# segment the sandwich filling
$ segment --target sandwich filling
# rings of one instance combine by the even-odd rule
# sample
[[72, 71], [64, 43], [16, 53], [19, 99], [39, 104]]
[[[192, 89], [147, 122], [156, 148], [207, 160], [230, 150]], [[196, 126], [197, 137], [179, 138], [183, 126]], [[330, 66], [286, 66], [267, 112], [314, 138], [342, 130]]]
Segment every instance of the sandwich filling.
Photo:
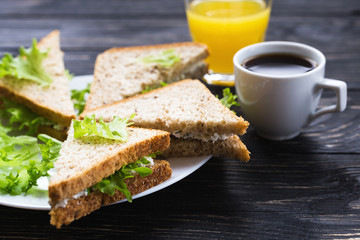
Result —
[[81, 197], [86, 196], [88, 195], [88, 191], [87, 190], [83, 190], [85, 191], [82, 191], [76, 194], [70, 198], [67, 198], [60, 201], [54, 206], [56, 207], [65, 208], [68, 202], [69, 201], [75, 199], [77, 199]]
[[229, 133], [221, 134], [216, 133], [213, 135], [209, 136], [208, 134], [202, 133], [195, 133], [191, 132], [183, 133], [182, 130], [180, 130], [172, 132], [172, 135], [177, 138], [188, 139], [195, 139], [200, 140], [204, 142], [214, 142], [220, 140], [225, 140], [234, 135], [235, 134], [227, 134]]
[[132, 198], [131, 194], [127, 188], [127, 184], [123, 181], [128, 178], [133, 178], [137, 173], [142, 177], [149, 176], [152, 172], [151, 168], [154, 164], [153, 158], [156, 157], [156, 154], [152, 154], [141, 158], [138, 161], [128, 164], [123, 165], [123, 167], [110, 176], [105, 178], [101, 181], [94, 185], [89, 188], [82, 191], [69, 198], [64, 199], [56, 203], [55, 207], [65, 208], [67, 204], [70, 200], [79, 198], [83, 196], [86, 196], [93, 192], [98, 191], [107, 194], [111, 196], [115, 194], [116, 190], [117, 190], [123, 193], [128, 201], [132, 203]]
[[[198, 62], [193, 64], [192, 64], [183, 70], [182, 71], [178, 76], [173, 77], [170, 81], [171, 82], [175, 82], [184, 79], [190, 78], [197, 79], [201, 79], [205, 73], [204, 71], [206, 70], [207, 71], [207, 65], [205, 62], [201, 61]], [[205, 70], [203, 70], [204, 68]]]

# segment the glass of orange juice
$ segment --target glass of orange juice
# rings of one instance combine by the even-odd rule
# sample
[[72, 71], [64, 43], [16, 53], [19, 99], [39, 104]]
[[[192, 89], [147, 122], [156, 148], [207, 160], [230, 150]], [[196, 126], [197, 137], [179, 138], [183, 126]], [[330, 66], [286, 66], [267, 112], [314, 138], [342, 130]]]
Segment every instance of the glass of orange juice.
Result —
[[232, 59], [235, 53], [240, 49], [248, 45], [264, 41], [267, 27], [270, 15], [272, 0], [185, 0], [186, 10], [190, 33], [194, 41], [206, 44], [209, 49], [210, 55], [207, 60], [211, 72], [205, 76], [205, 80], [211, 84], [230, 86], [234, 86], [233, 63]]

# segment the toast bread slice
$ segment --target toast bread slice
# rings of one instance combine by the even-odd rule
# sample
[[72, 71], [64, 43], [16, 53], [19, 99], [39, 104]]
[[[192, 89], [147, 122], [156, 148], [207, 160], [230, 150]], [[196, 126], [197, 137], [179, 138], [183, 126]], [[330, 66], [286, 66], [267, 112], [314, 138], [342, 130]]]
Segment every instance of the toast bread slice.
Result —
[[12, 78], [0, 78], [0, 94], [12, 100], [20, 103], [26, 106], [36, 113], [44, 117], [62, 125], [69, 126], [72, 119], [75, 119], [75, 113], [73, 108], [73, 104], [71, 100], [67, 77], [65, 75], [65, 71], [63, 59], [63, 53], [60, 49], [60, 32], [56, 30], [45, 37], [38, 43], [38, 47], [43, 50], [49, 50], [48, 55], [43, 61], [43, 66], [45, 70], [53, 79], [53, 83], [48, 87], [42, 87], [38, 84], [28, 80], [20, 80]]
[[195, 156], [212, 155], [216, 157], [222, 157], [234, 159], [238, 159], [245, 162], [249, 161], [250, 157], [250, 153], [247, 148], [236, 134], [224, 140], [220, 140], [213, 142], [204, 142], [199, 140], [191, 139], [182, 139], [174, 137], [171, 137], [171, 142], [170, 147], [166, 150], [162, 152], [162, 156], [167, 157], [186, 157]]
[[124, 143], [117, 141], [96, 137], [74, 138], [74, 130], [71, 124], [68, 134], [68, 137], [62, 145], [60, 155], [54, 165], [55, 174], [51, 176], [48, 191], [51, 204], [56, 203], [64, 199], [69, 198], [101, 181], [102, 179], [111, 175], [125, 164], [133, 162], [144, 156], [146, 156], [157, 151], [162, 151], [168, 148], [170, 143], [170, 137], [168, 132], [158, 130], [144, 129], [128, 127], [128, 140]]
[[[116, 48], [109, 49], [97, 57], [94, 69], [94, 81], [92, 84], [90, 93], [84, 110], [89, 110], [107, 104], [109, 104], [140, 93], [147, 87], [157, 86], [162, 82], [168, 83], [187, 78], [201, 78], [208, 70], [208, 66], [203, 61], [209, 54], [206, 45], [192, 42], [177, 43], [157, 45]], [[166, 49], [174, 49], [175, 52], [180, 55], [181, 60], [170, 67], [164, 67], [160, 66], [155, 63], [146, 63], [140, 62], [142, 58], [148, 56], [155, 56], [160, 54]]]
[[[109, 205], [118, 201], [125, 199], [124, 194], [117, 190], [116, 190], [115, 194], [111, 196], [105, 193], [101, 193], [98, 189], [97, 191], [92, 192], [86, 196], [82, 196], [78, 198], [69, 200], [65, 207], [61, 207], [53, 206], [50, 212], [51, 218], [50, 223], [55, 226], [59, 229], [63, 225], [67, 225], [76, 220], [82, 217], [87, 215], [103, 206]], [[171, 177], [172, 171], [168, 162], [163, 160], [154, 160], [154, 165], [150, 168], [153, 170], [152, 174], [145, 177], [140, 177], [138, 173], [133, 178], [129, 178], [124, 180], [132, 196], [142, 192], [155, 186], [165, 181]]]
[[98, 120], [101, 116], [106, 121], [111, 121], [114, 115], [124, 117], [136, 113], [134, 120], [134, 126], [146, 128], [151, 128], [165, 130], [178, 137], [202, 140], [203, 141], [213, 141], [220, 140], [233, 135], [241, 135], [245, 133], [249, 123], [224, 106], [200, 81], [187, 79], [166, 86], [143, 94], [132, 97], [101, 107], [92, 110], [84, 111], [79, 118], [84, 118], [85, 115], [90, 115], [94, 114]]

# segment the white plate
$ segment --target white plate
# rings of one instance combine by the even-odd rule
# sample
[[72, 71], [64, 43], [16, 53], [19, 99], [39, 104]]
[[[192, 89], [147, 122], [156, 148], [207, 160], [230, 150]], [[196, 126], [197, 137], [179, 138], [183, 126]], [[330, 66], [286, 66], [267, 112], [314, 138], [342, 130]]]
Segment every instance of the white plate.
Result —
[[[189, 175], [195, 171], [208, 161], [212, 156], [202, 156], [200, 157], [192, 157], [172, 158], [168, 159], [169, 162], [172, 169], [172, 174], [171, 178], [164, 182], [139, 194], [133, 196], [133, 199], [139, 198], [158, 191], [175, 183]], [[41, 210], [50, 210], [50, 206], [48, 202], [47, 190], [48, 184], [47, 178], [43, 178], [38, 181], [39, 186], [32, 192], [26, 195], [10, 196], [12, 195], [4, 194], [0, 195], [0, 205], [26, 209]], [[86, 87], [88, 83], [92, 82], [92, 75], [87, 75], [85, 76], [81, 76], [75, 77], [70, 83], [70, 89], [82, 89]], [[124, 202], [128, 200], [123, 200], [116, 203]]]

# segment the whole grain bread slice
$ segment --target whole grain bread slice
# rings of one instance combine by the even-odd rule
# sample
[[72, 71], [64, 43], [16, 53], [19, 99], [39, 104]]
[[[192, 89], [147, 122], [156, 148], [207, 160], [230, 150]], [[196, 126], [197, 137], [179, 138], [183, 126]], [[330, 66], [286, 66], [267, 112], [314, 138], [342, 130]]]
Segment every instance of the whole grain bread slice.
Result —
[[[168, 83], [187, 78], [201, 78], [208, 70], [208, 66], [203, 61], [209, 54], [209, 53], [206, 45], [192, 42], [184, 42], [178, 43], [157, 45], [115, 48], [109, 49], [97, 57], [94, 69], [94, 80], [92, 84], [90, 94], [85, 107], [86, 111], [103, 105], [112, 103], [134, 95], [138, 94], [148, 87], [157, 86], [162, 82]], [[168, 49], [172, 49], [180, 56], [181, 60], [170, 67], [163, 67], [155, 63], [143, 63], [141, 59], [148, 56], [156, 56]]]
[[68, 137], [62, 145], [59, 157], [55, 163], [55, 174], [51, 176], [49, 187], [49, 197], [52, 204], [64, 199], [69, 198], [81, 191], [88, 188], [105, 178], [111, 175], [125, 164], [135, 161], [142, 157], [158, 151], [162, 151], [168, 148], [170, 143], [170, 137], [168, 132], [158, 130], [144, 129], [129, 127], [128, 130], [129, 135], [127, 140], [124, 144], [118, 141], [100, 138], [98, 137], [74, 138], [74, 130], [71, 124], [68, 134]]
[[245, 133], [249, 123], [224, 106], [200, 81], [187, 79], [166, 86], [146, 93], [122, 100], [96, 109], [86, 111], [79, 117], [83, 118], [86, 115], [90, 115], [94, 114], [98, 120], [101, 116], [106, 121], [111, 121], [114, 115], [124, 117], [136, 113], [134, 120], [134, 126], [148, 128], [159, 129], [167, 131], [178, 137], [202, 140], [203, 141], [214, 141], [224, 139], [235, 134], [240, 135]]
[[42, 87], [38, 84], [28, 80], [20, 80], [12, 78], [0, 78], [0, 94], [7, 97], [12, 100], [23, 104], [36, 113], [44, 117], [62, 125], [69, 126], [72, 119], [76, 118], [72, 103], [68, 83], [68, 79], [65, 75], [65, 71], [63, 57], [63, 53], [60, 49], [60, 32], [56, 30], [45, 37], [38, 43], [38, 47], [43, 50], [49, 50], [47, 57], [43, 61], [43, 66], [45, 70], [53, 79], [53, 83], [48, 87]]
[[[67, 225], [76, 220], [82, 217], [87, 215], [103, 206], [109, 205], [118, 201], [125, 199], [124, 194], [117, 190], [116, 190], [115, 194], [111, 196], [105, 193], [102, 193], [98, 190], [84, 196], [69, 200], [64, 207], [57, 206], [53, 206], [50, 212], [51, 218], [50, 223], [55, 226], [59, 229], [63, 225]], [[129, 178], [124, 180], [132, 196], [142, 192], [155, 186], [165, 181], [171, 177], [172, 171], [168, 162], [163, 160], [155, 160], [154, 165], [150, 168], [153, 170], [152, 174], [145, 177], [140, 177], [138, 173], [133, 178]]]
[[171, 142], [170, 147], [166, 150], [162, 152], [162, 156], [167, 157], [186, 157], [195, 156], [212, 155], [216, 157], [222, 157], [241, 160], [245, 162], [249, 161], [250, 157], [250, 153], [245, 145], [236, 134], [224, 140], [220, 140], [213, 142], [204, 142], [199, 140], [189, 139], [182, 139], [174, 137], [171, 137]]

